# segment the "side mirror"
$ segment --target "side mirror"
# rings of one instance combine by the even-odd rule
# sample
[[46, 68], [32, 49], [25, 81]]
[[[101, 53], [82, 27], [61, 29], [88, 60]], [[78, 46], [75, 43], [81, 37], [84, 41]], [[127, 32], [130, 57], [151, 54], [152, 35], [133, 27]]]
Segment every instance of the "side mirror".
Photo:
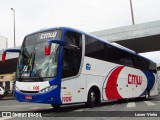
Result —
[[64, 41], [60, 40], [48, 40], [47, 43], [48, 41], [48, 45], [45, 46], [45, 48], [44, 52], [46, 56], [49, 56], [51, 52], [51, 47], [52, 43], [58, 44], [62, 46], [65, 46], [67, 43]]
[[2, 63], [4, 63], [6, 59], [6, 52], [3, 52], [2, 55]]
[[6, 59], [6, 53], [8, 52], [12, 52], [21, 53], [21, 50], [19, 49], [7, 49], [3, 51], [2, 56], [2, 62], [4, 63]]
[[49, 44], [45, 46], [45, 48], [44, 52], [46, 56], [49, 56], [51, 52], [51, 44]]

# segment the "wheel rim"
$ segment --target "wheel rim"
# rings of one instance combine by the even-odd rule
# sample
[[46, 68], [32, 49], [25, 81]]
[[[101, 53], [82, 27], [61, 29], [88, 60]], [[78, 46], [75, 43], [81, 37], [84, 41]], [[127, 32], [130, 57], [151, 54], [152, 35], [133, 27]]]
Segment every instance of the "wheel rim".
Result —
[[91, 101], [94, 102], [95, 102], [95, 98], [96, 99], [94, 91], [92, 91], [91, 94]]
[[147, 99], [149, 99], [150, 95], [150, 94], [149, 90], [146, 90], [145, 97]]
[[149, 98], [148, 91], [146, 94], [146, 99], [148, 99]]

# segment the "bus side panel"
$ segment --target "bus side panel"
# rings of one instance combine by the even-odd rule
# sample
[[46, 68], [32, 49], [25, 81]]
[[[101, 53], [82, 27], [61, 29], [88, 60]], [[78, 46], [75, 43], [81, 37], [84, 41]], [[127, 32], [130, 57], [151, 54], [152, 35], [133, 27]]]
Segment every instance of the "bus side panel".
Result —
[[144, 73], [140, 70], [128, 67], [124, 67], [121, 71], [118, 77], [117, 84], [118, 85], [117, 88], [119, 92], [120, 96], [122, 96], [122, 98], [134, 98], [142, 96], [145, 91], [147, 87], [147, 78]]
[[[92, 87], [94, 85], [99, 87], [102, 96], [101, 97], [102, 100], [111, 100], [115, 99], [132, 98], [139, 97], [143, 96], [146, 90], [148, 81], [147, 82], [147, 77], [143, 72], [143, 71], [129, 67], [116, 64], [99, 60], [93, 59], [94, 58], [85, 57], [84, 62], [84, 64], [82, 72], [83, 73], [87, 75], [87, 92], [89, 91], [90, 87]], [[88, 65], [91, 67], [87, 68], [87, 66]]]
[[87, 94], [86, 89], [86, 76], [84, 74], [80, 74], [80, 76], [73, 78], [63, 79], [61, 85], [61, 100], [63, 104], [75, 103], [82, 102], [86, 102], [87, 97], [86, 99]]
[[103, 95], [108, 99], [110, 100], [117, 99], [130, 98], [137, 97], [141, 96], [141, 95], [145, 90], [147, 86], [147, 81], [146, 77], [143, 73], [142, 71], [128, 67], [122, 66], [118, 66], [110, 72], [110, 73], [106, 78], [104, 83], [104, 87], [102, 88], [105, 88], [104, 91]]
[[89, 91], [93, 86], [98, 88], [101, 96], [101, 101], [102, 99], [102, 87], [104, 79], [105, 78], [101, 76], [87, 75], [87, 94]]
[[101, 95], [101, 100], [107, 100], [107, 99], [104, 94], [103, 96], [102, 94], [106, 93], [102, 91], [105, 91], [105, 87], [104, 84], [106, 76], [110, 73], [110, 71], [117, 66], [116, 64], [112, 64], [108, 62], [100, 60], [94, 59], [95, 58], [86, 57], [85, 55], [84, 60], [84, 61], [82, 69], [82, 73], [86, 75], [87, 76], [86, 80], [87, 78], [87, 95], [91, 87], [95, 86], [98, 87]]

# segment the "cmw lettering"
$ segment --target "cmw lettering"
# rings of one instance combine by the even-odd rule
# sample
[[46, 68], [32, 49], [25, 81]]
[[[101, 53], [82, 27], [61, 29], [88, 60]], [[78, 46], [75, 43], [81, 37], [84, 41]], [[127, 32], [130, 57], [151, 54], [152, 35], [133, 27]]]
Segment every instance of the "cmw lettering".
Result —
[[128, 84], [130, 84], [141, 85], [142, 83], [142, 76], [130, 74], [128, 74]]
[[54, 37], [56, 37], [57, 33], [58, 32], [53, 32], [51, 33], [47, 33], [41, 34], [40, 39], [44, 39]]

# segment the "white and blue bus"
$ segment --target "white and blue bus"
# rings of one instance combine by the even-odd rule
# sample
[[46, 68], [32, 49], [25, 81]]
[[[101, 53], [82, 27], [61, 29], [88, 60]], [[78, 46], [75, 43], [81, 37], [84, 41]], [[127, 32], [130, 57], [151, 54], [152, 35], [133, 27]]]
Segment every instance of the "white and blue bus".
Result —
[[14, 93], [17, 100], [21, 102], [26, 102], [45, 103], [50, 104], [54, 107], [57, 108], [62, 105], [74, 103], [86, 103], [87, 107], [92, 107], [99, 104], [103, 101], [125, 99], [143, 97], [147, 98], [158, 94], [158, 86], [156, 64], [152, 61], [126, 49], [118, 47], [106, 41], [80, 31], [71, 28], [63, 27], [48, 29], [37, 32], [27, 35], [24, 39], [21, 49], [6, 49], [2, 56], [2, 61], [4, 61], [6, 56], [6, 52], [19, 52], [16, 76]]

